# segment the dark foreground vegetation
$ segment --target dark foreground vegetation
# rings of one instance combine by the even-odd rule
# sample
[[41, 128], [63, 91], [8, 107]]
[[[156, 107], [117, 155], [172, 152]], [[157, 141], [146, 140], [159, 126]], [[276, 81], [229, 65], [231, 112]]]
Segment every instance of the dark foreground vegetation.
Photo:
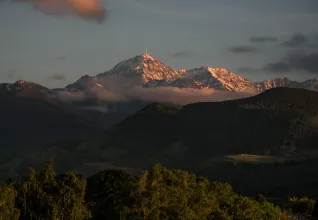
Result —
[[245, 197], [234, 193], [230, 185], [225, 183], [210, 182], [205, 178], [180, 170], [169, 170], [158, 164], [154, 165], [150, 171], [146, 171], [138, 177], [121, 170], [106, 170], [86, 179], [75, 173], [55, 174], [52, 163], [50, 162], [37, 174], [34, 169], [30, 169], [27, 177], [20, 181], [14, 182], [9, 180], [6, 184], [0, 185], [0, 220], [36, 219], [67, 220], [96, 219], [111, 219], [156, 220], [167, 219], [198, 220], [211, 219], [238, 220], [249, 219], [254, 220], [297, 219], [301, 216], [310, 219], [315, 219], [312, 215], [316, 201], [306, 198], [291, 198], [284, 204], [274, 204], [266, 201], [264, 197], [258, 195], [254, 198]]

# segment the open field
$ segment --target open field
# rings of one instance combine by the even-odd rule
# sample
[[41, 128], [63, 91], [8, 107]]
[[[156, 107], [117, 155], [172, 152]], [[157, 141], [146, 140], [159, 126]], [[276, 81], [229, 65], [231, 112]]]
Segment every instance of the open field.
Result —
[[239, 154], [235, 155], [228, 155], [224, 156], [224, 160], [236, 163], [283, 163], [288, 159], [284, 157], [270, 156], [261, 155], [243, 154]]
[[201, 164], [201, 168], [204, 168], [217, 166], [224, 163], [225, 162], [229, 162], [235, 164], [273, 164], [291, 162], [297, 161], [297, 162], [315, 159], [318, 159], [318, 151], [314, 150], [309, 151], [303, 150], [304, 151], [299, 151], [298, 150], [297, 155], [291, 156], [270, 156], [254, 154], [236, 154], [214, 157], [206, 161], [205, 161]]

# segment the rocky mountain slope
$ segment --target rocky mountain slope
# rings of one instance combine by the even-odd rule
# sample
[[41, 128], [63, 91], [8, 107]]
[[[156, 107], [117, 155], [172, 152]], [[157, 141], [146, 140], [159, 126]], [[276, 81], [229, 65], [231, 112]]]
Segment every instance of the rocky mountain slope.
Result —
[[95, 87], [107, 87], [107, 83], [114, 77], [121, 77], [121, 83], [125, 86], [142, 86], [147, 88], [162, 87], [192, 88], [196, 89], [211, 88], [218, 90], [256, 93], [264, 91], [271, 88], [281, 87], [302, 88], [313, 90], [318, 90], [318, 83], [317, 79], [313, 79], [302, 82], [296, 82], [284, 77], [258, 82], [253, 82], [230, 71], [224, 68], [200, 67], [201, 68], [175, 70], [148, 54], [144, 54], [121, 62], [110, 70], [92, 77], [86, 75], [82, 77], [76, 82], [67, 86], [67, 89], [89, 90]]

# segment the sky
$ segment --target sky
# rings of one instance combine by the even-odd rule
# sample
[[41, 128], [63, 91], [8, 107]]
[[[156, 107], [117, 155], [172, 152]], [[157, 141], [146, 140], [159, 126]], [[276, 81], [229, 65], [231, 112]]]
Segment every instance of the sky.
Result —
[[[89, 13], [75, 5], [78, 0], [73, 0], [75, 6], [68, 6], [67, 10], [47, 11], [48, 8], [33, 7], [38, 0], [0, 0], [0, 82], [13, 82], [17, 80], [25, 80], [39, 83], [48, 87], [63, 87], [86, 74], [93, 75], [109, 70], [119, 62], [144, 53], [147, 47], [151, 55], [175, 69], [188, 68], [196, 68], [201, 66], [224, 67], [249, 79], [256, 81], [284, 76], [300, 81], [318, 77], [318, 0], [312, 0], [202, 0], [159, 0], [106, 0], [102, 2], [90, 0], [104, 6], [96, 6], [95, 14]], [[95, 5], [89, 5], [93, 11]], [[57, 0], [47, 0], [52, 3]]]

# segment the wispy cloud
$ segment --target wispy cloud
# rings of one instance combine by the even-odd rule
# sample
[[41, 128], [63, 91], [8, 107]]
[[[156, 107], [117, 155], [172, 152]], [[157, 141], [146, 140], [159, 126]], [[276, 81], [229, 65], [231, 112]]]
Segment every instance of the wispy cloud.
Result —
[[284, 73], [289, 72], [291, 71], [291, 67], [289, 63], [285, 61], [279, 61], [271, 63], [270, 63], [265, 66], [264, 69], [271, 72], [276, 73]]
[[289, 55], [285, 58], [279, 61], [267, 64], [264, 68], [264, 69], [274, 73], [290, 72], [292, 70], [300, 70], [305, 71], [309, 73], [318, 74], [318, 53], [311, 53], [307, 54], [291, 54]]
[[176, 58], [181, 58], [190, 57], [194, 55], [194, 53], [190, 51], [180, 51], [175, 53], [172, 55], [172, 56]]
[[251, 46], [236, 46], [229, 48], [228, 51], [236, 54], [256, 53], [260, 51], [259, 49]]
[[307, 45], [309, 42], [308, 37], [303, 34], [299, 33], [295, 33], [297, 34], [292, 35], [289, 39], [283, 42], [282, 45], [288, 47], [299, 47]]
[[267, 36], [253, 36], [251, 37], [250, 37], [249, 41], [254, 43], [258, 43], [273, 42], [277, 42], [278, 40], [278, 38], [277, 37]]
[[53, 61], [62, 61], [66, 60], [66, 57], [64, 56], [57, 56], [59, 57], [54, 57], [49, 60]]
[[239, 67], [241, 68], [237, 68], [237, 73], [249, 73], [247, 74], [252, 73], [260, 73], [260, 69], [251, 67]]
[[57, 74], [50, 76], [49, 79], [54, 80], [65, 80], [66, 79], [66, 75], [64, 74]]
[[[318, 74], [318, 35], [313, 33], [309, 34], [298, 33], [294, 33], [284, 40], [280, 40], [276, 37], [262, 36], [253, 36], [248, 39], [252, 42], [255, 43], [273, 42], [280, 41], [280, 45], [284, 46], [286, 55], [282, 58], [275, 61], [267, 64], [263, 67], [259, 68], [245, 67], [241, 67], [237, 69], [237, 73], [248, 73], [269, 74], [273, 73], [275, 74], [290, 73], [301, 72], [304, 74]], [[231, 52], [236, 53], [244, 53], [255, 52], [255, 47], [244, 46], [242, 47], [240, 46], [231, 48]]]

